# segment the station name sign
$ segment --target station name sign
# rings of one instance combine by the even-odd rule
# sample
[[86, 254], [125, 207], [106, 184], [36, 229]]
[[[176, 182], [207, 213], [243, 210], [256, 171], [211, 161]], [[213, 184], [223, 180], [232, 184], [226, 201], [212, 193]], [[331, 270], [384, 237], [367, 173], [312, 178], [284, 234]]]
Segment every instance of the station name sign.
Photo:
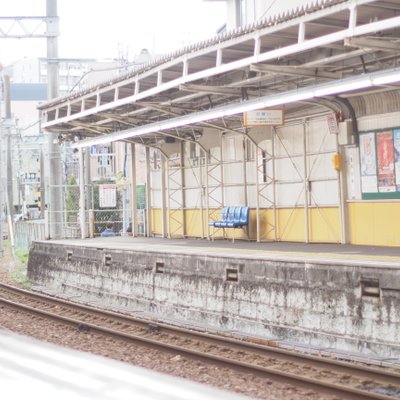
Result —
[[284, 109], [261, 109], [249, 111], [244, 113], [244, 126], [280, 126], [284, 125]]

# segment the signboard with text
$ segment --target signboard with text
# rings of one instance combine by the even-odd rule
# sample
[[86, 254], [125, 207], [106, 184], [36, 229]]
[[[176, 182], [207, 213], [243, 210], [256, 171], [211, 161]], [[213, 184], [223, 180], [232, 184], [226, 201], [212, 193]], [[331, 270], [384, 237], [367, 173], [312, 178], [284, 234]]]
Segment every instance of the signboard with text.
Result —
[[112, 184], [102, 184], [104, 185], [99, 185], [99, 204], [100, 208], [112, 208], [116, 207], [117, 203], [117, 198], [116, 194], [117, 192], [116, 185]]
[[244, 126], [280, 126], [284, 125], [284, 113], [283, 109], [263, 109], [259, 110], [255, 110], [249, 111], [244, 113]]

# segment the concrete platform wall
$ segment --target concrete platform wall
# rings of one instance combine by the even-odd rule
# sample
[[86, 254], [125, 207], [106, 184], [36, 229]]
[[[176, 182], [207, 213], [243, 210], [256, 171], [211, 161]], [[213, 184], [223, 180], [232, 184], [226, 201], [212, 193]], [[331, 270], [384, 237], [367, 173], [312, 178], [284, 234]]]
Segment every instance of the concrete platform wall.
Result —
[[164, 317], [262, 336], [268, 339], [291, 340], [311, 345], [378, 354], [389, 357], [400, 356], [400, 275], [398, 269], [387, 267], [350, 265], [343, 265], [343, 260], [337, 263], [276, 261], [254, 257], [232, 257], [216, 255], [193, 255], [152, 251], [115, 250], [71, 245], [37, 242], [30, 252], [28, 268], [29, 279], [36, 284], [63, 293], [83, 302], [96, 302], [107, 307], [119, 307], [131, 312], [152, 312], [160, 314]]

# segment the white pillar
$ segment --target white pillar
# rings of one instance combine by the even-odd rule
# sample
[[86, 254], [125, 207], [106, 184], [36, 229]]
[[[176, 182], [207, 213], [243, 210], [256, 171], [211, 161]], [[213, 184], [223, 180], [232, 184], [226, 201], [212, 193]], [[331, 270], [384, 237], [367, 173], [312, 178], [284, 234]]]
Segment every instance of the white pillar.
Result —
[[80, 194], [79, 201], [79, 215], [81, 235], [81, 239], [85, 239], [86, 235], [86, 231], [85, 208], [85, 202], [84, 179], [84, 161], [83, 148], [79, 148], [79, 190]]
[[131, 143], [131, 192], [130, 196], [131, 198], [130, 204], [131, 212], [132, 232], [132, 236], [135, 237], [137, 236], [137, 203], [136, 180], [136, 147], [134, 143]]

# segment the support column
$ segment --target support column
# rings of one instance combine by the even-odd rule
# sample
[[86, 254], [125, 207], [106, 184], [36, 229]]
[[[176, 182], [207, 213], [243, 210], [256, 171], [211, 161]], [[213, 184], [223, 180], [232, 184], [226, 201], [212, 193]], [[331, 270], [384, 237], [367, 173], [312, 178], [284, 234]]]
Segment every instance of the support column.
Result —
[[259, 174], [259, 161], [258, 146], [254, 143], [251, 144], [255, 147], [255, 184], [256, 194], [255, 198], [256, 202], [256, 238], [257, 242], [261, 242], [260, 229], [261, 229], [260, 224], [260, 212], [259, 214], [260, 206], [260, 201]]
[[[200, 216], [199, 221], [201, 228], [201, 237], [203, 240], [205, 236], [204, 215], [204, 198], [203, 177], [203, 167], [201, 164], [199, 167], [199, 176], [200, 198]], [[204, 158], [204, 166], [206, 169], [206, 166], [208, 162], [207, 157], [208, 159], [208, 155], [200, 146], [200, 153], [201, 159]], [[207, 217], [208, 215], [208, 206], [207, 208]], [[206, 224], [208, 224], [208, 222], [206, 219]], [[199, 146], [199, 144], [196, 145]]]
[[131, 177], [130, 196], [130, 202], [132, 229], [132, 236], [136, 238], [138, 230], [137, 211], [137, 202], [136, 179], [136, 147], [134, 143], [131, 143], [131, 158], [130, 173]]
[[162, 211], [162, 237], [166, 238], [168, 233], [167, 230], [167, 216], [166, 214], [168, 211], [166, 204], [167, 200], [166, 196], [167, 192], [166, 179], [166, 167], [167, 159], [162, 153], [160, 162], [161, 166], [161, 192], [162, 208], [161, 213]]
[[150, 154], [150, 150], [147, 146], [146, 149], [146, 202], [146, 237], [150, 237], [152, 233], [152, 211], [151, 190], [151, 175]]
[[273, 218], [274, 240], [277, 241], [278, 239], [278, 216], [276, 200], [276, 171], [275, 146], [276, 136], [274, 133], [272, 136], [272, 144], [271, 155], [272, 161], [271, 159], [272, 165], [272, 186], [273, 208]]
[[345, 169], [345, 165], [343, 165], [343, 161], [345, 157], [343, 153], [343, 147], [339, 145], [338, 136], [337, 134], [336, 146], [337, 144], [337, 150], [340, 160], [337, 171], [338, 180], [339, 202], [339, 208], [341, 231], [341, 244], [347, 244], [349, 239], [348, 228], [348, 221], [347, 196], [346, 174], [342, 171]]
[[87, 150], [84, 154], [85, 167], [84, 171], [85, 175], [86, 193], [86, 209], [89, 210], [93, 209], [93, 202], [91, 186], [91, 169], [90, 150], [88, 147]]
[[248, 191], [247, 172], [247, 150], [248, 144], [246, 136], [242, 136], [243, 157], [243, 174], [244, 182], [243, 180], [244, 196], [244, 204], [248, 206]]
[[307, 154], [307, 142], [308, 126], [308, 122], [304, 120], [303, 125], [303, 158], [304, 178], [303, 183], [304, 181], [304, 215], [305, 227], [304, 225], [305, 233], [305, 242], [309, 244], [309, 215], [308, 200], [309, 196], [310, 184], [308, 177]]
[[79, 199], [79, 216], [81, 236], [81, 239], [85, 239], [86, 235], [86, 230], [85, 207], [85, 192], [84, 187], [85, 189], [84, 180], [84, 161], [83, 148], [79, 148], [79, 190], [80, 194]]
[[[181, 219], [182, 227], [182, 237], [184, 238], [186, 234], [186, 189], [185, 191], [186, 184], [185, 179], [184, 158], [184, 143], [182, 142], [180, 146], [180, 168], [181, 190], [181, 199], [182, 206], [181, 211], [181, 215], [182, 221]], [[201, 171], [201, 162], [199, 162], [199, 171]]]

